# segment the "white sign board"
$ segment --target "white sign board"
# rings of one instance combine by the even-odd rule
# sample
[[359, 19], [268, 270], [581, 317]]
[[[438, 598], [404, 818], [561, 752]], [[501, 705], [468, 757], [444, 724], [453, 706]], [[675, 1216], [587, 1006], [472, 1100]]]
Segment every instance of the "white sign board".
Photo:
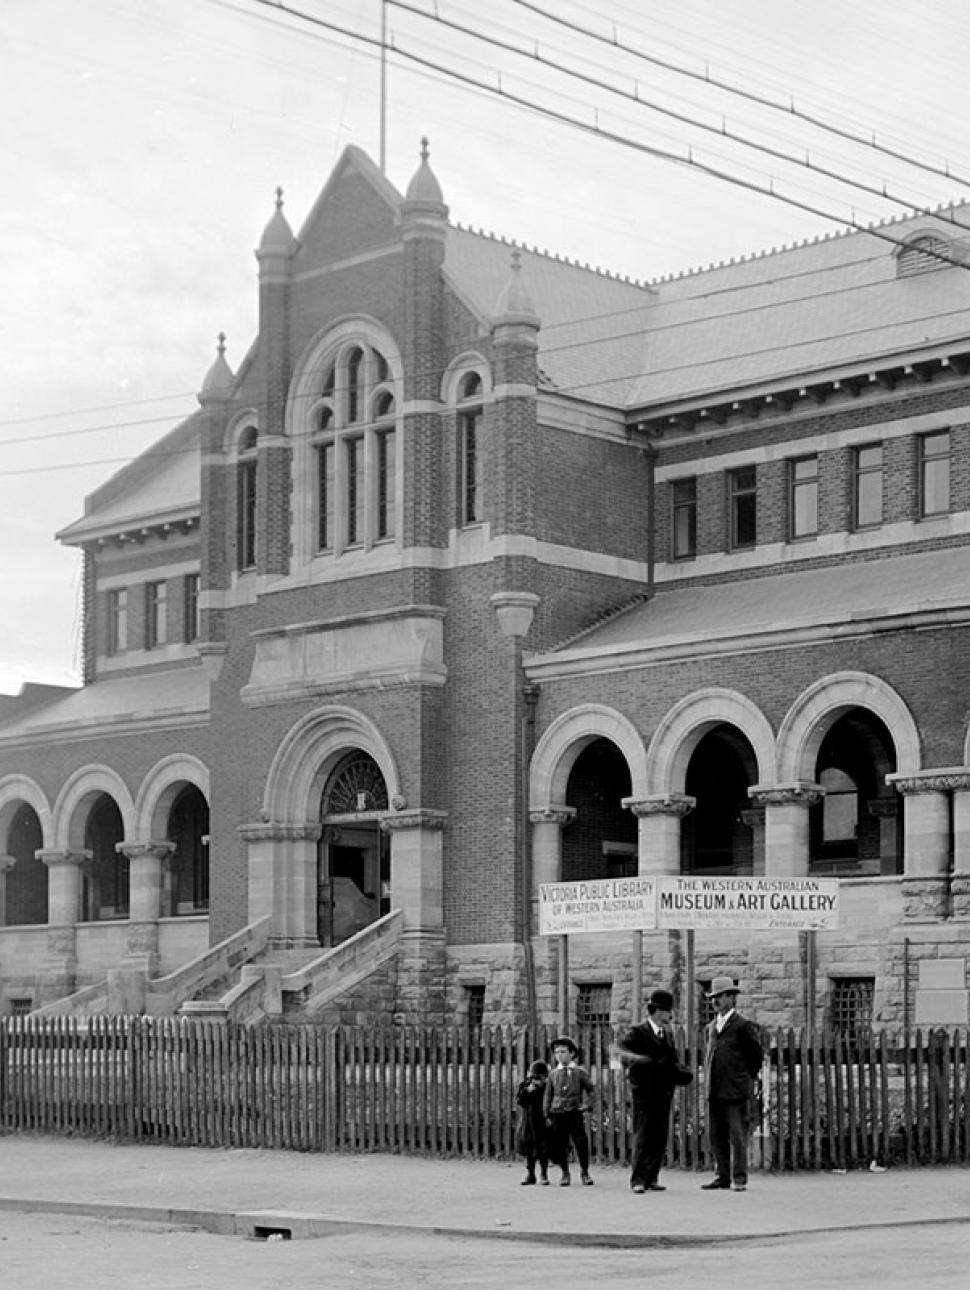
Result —
[[743, 930], [770, 929], [820, 930], [837, 926], [839, 921], [839, 879], [830, 878], [705, 877], [704, 876], [658, 877], [656, 927], [668, 929], [720, 929]]
[[538, 921], [538, 935], [558, 935], [572, 933], [650, 929], [656, 927], [656, 880], [651, 877], [626, 877], [568, 883], [539, 884]]

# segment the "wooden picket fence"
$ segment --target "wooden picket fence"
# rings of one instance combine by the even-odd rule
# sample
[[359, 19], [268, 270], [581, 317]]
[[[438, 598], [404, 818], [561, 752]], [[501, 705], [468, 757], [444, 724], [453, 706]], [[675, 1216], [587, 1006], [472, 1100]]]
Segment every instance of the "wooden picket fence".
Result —
[[[514, 1153], [515, 1089], [533, 1057], [546, 1056], [553, 1031], [506, 1027], [380, 1028], [275, 1025], [237, 1026], [187, 1018], [59, 1017], [0, 1018], [0, 1134], [32, 1131], [189, 1145], [508, 1158]], [[881, 1032], [838, 1040], [783, 1030], [766, 1034], [760, 1095], [753, 1109], [752, 1166], [768, 1169], [847, 1169], [893, 1163], [970, 1163], [970, 1034], [964, 1029], [902, 1036]], [[622, 1163], [629, 1158], [630, 1120], [626, 1079], [610, 1062], [608, 1035], [578, 1035], [596, 1090], [588, 1121], [593, 1160]], [[699, 1038], [680, 1034], [678, 1042], [698, 1076], [675, 1096], [669, 1152], [670, 1167], [709, 1169]]]

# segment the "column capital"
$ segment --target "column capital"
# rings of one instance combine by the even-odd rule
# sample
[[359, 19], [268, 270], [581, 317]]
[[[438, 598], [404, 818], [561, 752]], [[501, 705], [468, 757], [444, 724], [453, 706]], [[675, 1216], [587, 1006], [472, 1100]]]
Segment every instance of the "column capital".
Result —
[[740, 810], [739, 817], [744, 826], [753, 829], [765, 825], [765, 808], [764, 803]]
[[322, 834], [322, 824], [318, 822], [297, 822], [261, 821], [238, 826], [237, 833], [247, 842], [270, 841], [318, 841]]
[[819, 784], [806, 781], [796, 781], [773, 785], [755, 785], [748, 789], [748, 795], [754, 806], [798, 805], [808, 807], [815, 805], [824, 797], [824, 788]]
[[970, 767], [952, 767], [926, 770], [908, 774], [894, 773], [886, 776], [886, 782], [904, 795], [970, 790]]
[[50, 869], [58, 867], [74, 867], [79, 868], [93, 859], [93, 851], [84, 849], [77, 850], [39, 849], [33, 854]]
[[621, 799], [621, 805], [639, 818], [661, 815], [685, 818], [696, 805], [696, 798], [685, 794], [673, 792], [666, 794], [653, 795], [639, 799], [631, 797]]
[[416, 808], [403, 810], [381, 818], [380, 823], [381, 830], [389, 833], [409, 829], [425, 829], [435, 831], [444, 830], [448, 817], [448, 812], [429, 809]]
[[162, 860], [172, 855], [175, 850], [175, 844], [168, 840], [149, 840], [141, 842], [122, 841], [115, 844], [116, 853], [123, 855], [130, 860], [146, 858], [151, 858]]
[[577, 808], [568, 806], [564, 804], [548, 804], [547, 806], [529, 809], [529, 820], [531, 824], [550, 823], [566, 826], [576, 818]]

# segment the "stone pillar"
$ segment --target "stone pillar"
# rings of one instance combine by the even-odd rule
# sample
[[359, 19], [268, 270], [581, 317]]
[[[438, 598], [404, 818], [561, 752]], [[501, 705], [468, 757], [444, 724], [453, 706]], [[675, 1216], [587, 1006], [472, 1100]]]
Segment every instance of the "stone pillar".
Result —
[[116, 844], [115, 850], [129, 860], [129, 924], [125, 967], [142, 969], [149, 976], [157, 975], [159, 956], [159, 924], [163, 876], [163, 861], [174, 852], [174, 844], [166, 839], [146, 842], [133, 842], [123, 841]]
[[882, 797], [870, 800], [867, 804], [869, 815], [879, 820], [879, 871], [881, 875], [892, 876], [897, 874], [898, 833], [898, 799], [895, 793], [890, 797]]
[[532, 908], [532, 929], [537, 930], [536, 915], [538, 899], [538, 889], [540, 885], [558, 881], [561, 877], [562, 829], [576, 817], [576, 808], [557, 804], [529, 811], [529, 820], [532, 827], [532, 870], [533, 888], [531, 900]]
[[752, 831], [752, 876], [761, 876], [765, 874], [766, 853], [765, 842], [765, 833], [766, 809], [762, 806], [757, 806], [740, 811], [741, 822]]
[[755, 806], [763, 806], [765, 811], [764, 856], [764, 874], [768, 877], [802, 877], [808, 875], [810, 858], [809, 817], [810, 808], [822, 799], [824, 791], [820, 785], [806, 782], [795, 782], [770, 786], [755, 785], [747, 791]]
[[380, 827], [391, 836], [390, 873], [391, 907], [403, 913], [402, 951], [398, 961], [398, 1016], [401, 1021], [422, 1020], [436, 1025], [444, 1022], [446, 1001], [443, 904], [443, 833], [447, 820], [447, 812], [419, 808], [401, 810], [382, 818]]
[[[887, 779], [904, 797], [903, 839], [904, 845], [904, 873], [903, 878], [904, 918], [917, 921], [945, 918], [949, 912], [951, 826], [950, 813], [950, 794], [965, 791], [970, 785], [970, 772], [963, 768], [919, 772], [912, 775], [888, 775]], [[956, 827], [956, 808], [954, 804], [954, 823]]]
[[638, 875], [643, 876], [677, 875], [680, 871], [681, 865], [680, 841], [681, 821], [695, 806], [697, 799], [680, 793], [669, 793], [641, 799], [626, 798], [620, 803], [638, 818]]
[[954, 918], [966, 921], [970, 920], [970, 785], [954, 789], [953, 827], [954, 831], [954, 864], [951, 882], [951, 913]]
[[39, 850], [34, 853], [48, 868], [48, 923], [46, 960], [44, 970], [45, 988], [50, 989], [52, 997], [59, 997], [73, 992], [76, 986], [77, 972], [77, 924], [80, 918], [81, 877], [83, 865], [92, 859], [92, 851]]
[[16, 862], [16, 858], [5, 854], [0, 856], [0, 927], [6, 926], [6, 875]]
[[241, 826], [238, 831], [248, 845], [248, 922], [267, 916], [271, 919], [269, 943], [274, 948], [301, 948], [317, 946], [317, 883], [318, 843], [323, 829], [319, 822], [293, 823], [264, 822]]

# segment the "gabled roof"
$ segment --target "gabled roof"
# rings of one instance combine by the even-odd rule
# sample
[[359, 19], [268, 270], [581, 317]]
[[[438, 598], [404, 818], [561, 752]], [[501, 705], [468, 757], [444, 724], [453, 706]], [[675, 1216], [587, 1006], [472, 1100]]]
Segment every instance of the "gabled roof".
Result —
[[970, 209], [963, 205], [941, 213], [933, 225], [933, 235], [951, 242], [953, 256], [965, 264], [907, 277], [897, 276], [897, 243], [927, 230], [928, 218], [919, 215], [877, 227], [874, 232], [855, 232], [822, 239], [658, 283], [658, 296], [644, 336], [644, 367], [628, 401], [632, 407], [643, 408], [795, 379], [817, 372], [866, 364], [887, 356], [929, 351], [970, 337], [970, 264], [966, 240], [970, 232]]
[[116, 532], [130, 525], [142, 527], [154, 524], [181, 521], [198, 515], [200, 504], [201, 417], [197, 412], [178, 425], [114, 475], [85, 499], [84, 516], [58, 532], [57, 539], [67, 545], [77, 544]]

